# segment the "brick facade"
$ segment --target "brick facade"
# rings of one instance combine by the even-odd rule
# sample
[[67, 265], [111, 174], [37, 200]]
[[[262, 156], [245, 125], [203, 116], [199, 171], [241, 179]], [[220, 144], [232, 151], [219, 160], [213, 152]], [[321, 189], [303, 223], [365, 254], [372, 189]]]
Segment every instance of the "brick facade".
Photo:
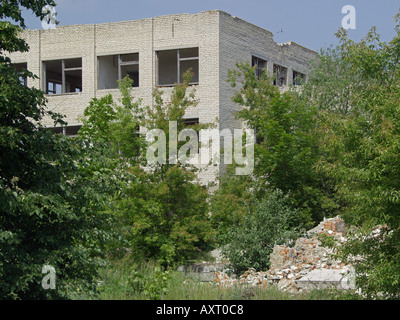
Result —
[[[274, 62], [288, 69], [287, 83], [292, 83], [292, 70], [307, 74], [310, 61], [317, 53], [291, 42], [282, 45], [274, 42], [272, 33], [221, 11], [215, 10], [202, 12], [198, 14], [178, 14], [139, 20], [103, 24], [63, 26], [52, 30], [25, 30], [23, 35], [30, 47], [29, 53], [12, 53], [11, 58], [14, 63], [27, 63], [28, 69], [42, 79], [29, 79], [28, 84], [44, 90], [43, 75], [44, 61], [78, 58], [82, 58], [82, 92], [48, 95], [48, 109], [65, 115], [69, 125], [79, 125], [83, 111], [92, 98], [103, 96], [110, 93], [118, 98], [118, 89], [99, 89], [99, 57], [133, 53], [139, 53], [139, 87], [133, 88], [133, 96], [143, 99], [143, 105], [152, 105], [152, 92], [157, 83], [157, 51], [191, 48], [199, 48], [199, 83], [196, 87], [196, 95], [200, 102], [197, 108], [188, 111], [187, 118], [199, 118], [200, 123], [216, 122], [219, 129], [230, 129], [241, 128], [242, 124], [234, 119], [234, 113], [239, 108], [231, 100], [233, 90], [226, 81], [229, 69], [233, 69], [237, 61], [251, 61], [253, 56], [266, 60], [268, 72], [272, 73]], [[219, 167], [205, 169], [200, 175], [201, 180], [205, 182], [214, 180], [220, 169]], [[45, 119], [44, 124], [50, 127], [54, 126], [49, 119]], [[167, 94], [172, 88], [163, 88]]]

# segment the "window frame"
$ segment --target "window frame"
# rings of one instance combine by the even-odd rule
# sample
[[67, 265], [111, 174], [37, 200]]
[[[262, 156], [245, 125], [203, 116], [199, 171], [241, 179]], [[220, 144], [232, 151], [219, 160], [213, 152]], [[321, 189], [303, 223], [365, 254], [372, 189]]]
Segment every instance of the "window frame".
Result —
[[[292, 75], [293, 73], [293, 85], [296, 86], [300, 86], [306, 83], [307, 79], [307, 78], [306, 74], [303, 73], [296, 70], [293, 70]], [[297, 79], [300, 79], [300, 82], [297, 81]], [[298, 76], [295, 76], [296, 75]]]
[[[43, 78], [43, 91], [48, 95], [74, 94], [78, 94], [83, 92], [83, 59], [81, 56], [76, 58], [56, 59], [52, 60], [48, 60], [42, 61], [42, 65], [43, 71], [42, 70]], [[70, 72], [72, 71], [81, 71], [81, 87], [79, 88], [80, 92], [66, 92], [66, 72]], [[47, 79], [47, 72], [48, 70], [46, 64], [52, 62], [61, 62], [61, 81], [53, 79]], [[48, 84], [51, 82], [57, 84], [61, 84], [61, 93], [49, 93]], [[80, 59], [80, 67], [66, 67], [66, 61], [76, 60]]]
[[[23, 70], [28, 70], [28, 63], [26, 62], [15, 62], [17, 63], [12, 63], [12, 65], [15, 71], [19, 73], [25, 71]], [[25, 77], [19, 76], [20, 84], [26, 87], [28, 86], [28, 77], [27, 75], [23, 76]]]
[[[47, 129], [54, 132], [56, 134], [62, 134], [62, 135], [70, 138], [74, 138], [78, 136], [78, 133], [79, 131], [82, 127], [82, 125], [69, 125], [71, 126], [52, 127], [48, 127]], [[71, 131], [75, 132], [73, 133], [71, 135]]]
[[[255, 74], [258, 79], [260, 79], [262, 74], [262, 72], [264, 69], [267, 73], [268, 61], [264, 59], [254, 55], [252, 55], [252, 67], [256, 67], [255, 70]], [[262, 67], [260, 67], [259, 61], [260, 62], [265, 65]]]
[[[181, 71], [182, 69], [181, 64], [182, 62], [191, 61], [197, 61], [198, 63], [199, 74], [198, 75], [198, 81], [193, 81], [188, 84], [191, 85], [199, 85], [200, 83], [200, 48], [198, 47], [188, 47], [186, 48], [171, 49], [163, 50], [157, 50], [156, 53], [156, 86], [159, 87], [171, 87], [175, 85], [175, 83], [173, 84], [168, 83], [164, 84], [160, 84], [160, 64], [159, 53], [161, 52], [172, 51], [176, 51], [177, 67], [176, 66], [177, 78], [177, 83], [181, 85], [183, 81]], [[197, 56], [189, 57], [181, 57], [181, 51], [185, 50], [189, 50], [191, 49], [197, 49]]]
[[[288, 86], [288, 84], [289, 78], [288, 80], [289, 72], [289, 68], [286, 67], [276, 63], [274, 63], [273, 66], [273, 74], [275, 78], [273, 84], [279, 87], [284, 87]], [[281, 71], [285, 71], [285, 82], [284, 84], [280, 84], [278, 80], [278, 77], [281, 73]], [[275, 71], [278, 69], [278, 72]]]
[[[122, 81], [122, 67], [127, 66], [138, 66], [137, 77], [138, 80], [132, 84], [132, 88], [138, 88], [140, 85], [140, 52], [130, 52], [132, 53], [113, 54], [97, 56], [97, 90], [113, 90], [118, 89], [118, 81]], [[116, 60], [117, 76], [117, 81], [114, 88], [99, 88], [99, 82], [101, 64], [100, 60], [105, 57], [109, 57]], [[137, 60], [133, 60], [123, 61], [123, 56], [137, 55]], [[112, 63], [115, 65], [115, 62]]]

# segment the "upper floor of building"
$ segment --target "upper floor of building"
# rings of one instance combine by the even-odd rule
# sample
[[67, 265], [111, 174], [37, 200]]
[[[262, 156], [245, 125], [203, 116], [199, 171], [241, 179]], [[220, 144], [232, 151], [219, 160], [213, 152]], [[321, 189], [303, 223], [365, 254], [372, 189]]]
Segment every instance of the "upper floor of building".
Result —
[[169, 90], [174, 84], [182, 82], [182, 74], [189, 68], [193, 74], [191, 85], [195, 86], [202, 116], [197, 112], [193, 111], [192, 119], [196, 114], [202, 121], [221, 116], [222, 109], [230, 109], [232, 90], [226, 82], [229, 70], [234, 68], [237, 61], [249, 61], [255, 67], [258, 75], [263, 68], [276, 76], [275, 84], [279, 86], [296, 85], [305, 80], [308, 72], [310, 60], [315, 56], [315, 52], [294, 43], [278, 44], [274, 41], [272, 33], [222, 11], [215, 10], [202, 12], [198, 14], [178, 14], [139, 20], [101, 24], [64, 26], [49, 30], [25, 30], [23, 36], [30, 48], [29, 53], [11, 53], [11, 58], [18, 68], [27, 68], [39, 77], [39, 79], [24, 79], [26, 84], [42, 89], [49, 97], [48, 106], [51, 110], [65, 114], [68, 122], [74, 125], [79, 123], [78, 118], [89, 103], [90, 99], [112, 93], [118, 95], [117, 81], [128, 75], [133, 81], [133, 95], [142, 99], [144, 104], [151, 105], [153, 88], [160, 87]]

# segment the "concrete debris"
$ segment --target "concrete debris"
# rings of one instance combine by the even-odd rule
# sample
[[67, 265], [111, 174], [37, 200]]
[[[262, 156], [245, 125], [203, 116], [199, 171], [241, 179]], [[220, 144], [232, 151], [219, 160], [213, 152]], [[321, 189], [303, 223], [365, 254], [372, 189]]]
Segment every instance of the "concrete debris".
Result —
[[237, 279], [233, 277], [229, 277], [226, 273], [219, 271], [215, 272], [215, 283], [222, 287], [227, 287], [237, 285], [260, 286], [265, 288], [269, 285], [276, 284], [279, 289], [289, 292], [296, 293], [306, 289], [334, 287], [340, 289], [355, 289], [355, 283], [353, 275], [354, 271], [352, 267], [332, 258], [333, 249], [324, 247], [318, 237], [323, 234], [336, 239], [338, 245], [345, 242], [346, 228], [344, 222], [340, 217], [330, 219], [326, 219], [315, 228], [307, 232], [308, 238], [299, 238], [296, 242], [293, 248], [282, 245], [276, 245], [270, 257], [271, 267], [267, 272], [258, 272], [252, 268]]
[[346, 267], [340, 270], [326, 269], [317, 269], [312, 271], [300, 279], [296, 283], [298, 288], [302, 289], [325, 288], [333, 288], [345, 290], [348, 289], [354, 289], [355, 284], [355, 280], [354, 269]]
[[222, 287], [229, 287], [237, 285], [260, 286], [266, 288], [268, 284], [267, 273], [262, 271], [258, 273], [255, 269], [251, 269], [247, 271], [237, 279], [234, 277], [230, 277], [224, 272], [215, 272], [215, 283]]
[[216, 273], [223, 272], [227, 272], [227, 265], [219, 263], [208, 263], [205, 262], [201, 263], [197, 263], [189, 265], [184, 266], [180, 266], [177, 270], [193, 278], [197, 278], [199, 280], [203, 282], [210, 282], [214, 281]]

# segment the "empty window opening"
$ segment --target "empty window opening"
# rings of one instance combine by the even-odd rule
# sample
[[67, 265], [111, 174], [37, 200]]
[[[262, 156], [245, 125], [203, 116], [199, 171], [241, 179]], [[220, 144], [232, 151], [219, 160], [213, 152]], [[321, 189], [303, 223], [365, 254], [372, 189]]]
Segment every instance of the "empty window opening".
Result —
[[281, 87], [287, 85], [287, 77], [288, 69], [282, 66], [274, 64], [273, 68], [274, 78], [275, 76], [274, 85], [276, 85]]
[[43, 62], [43, 77], [44, 89], [46, 93], [50, 95], [68, 93], [73, 93], [82, 92], [82, 61], [81, 57], [76, 59], [69, 59]]
[[[27, 70], [27, 63], [16, 63], [12, 65], [14, 66], [15, 71], [19, 73], [24, 71]], [[27, 86], [27, 76], [25, 75], [20, 75], [19, 78], [21, 84], [25, 86]]]
[[172, 86], [178, 83], [183, 83], [183, 74], [187, 72], [190, 69], [193, 75], [190, 85], [194, 85], [199, 83], [199, 48], [188, 48], [186, 49], [169, 50], [161, 51], [157, 51], [158, 76], [157, 85], [162, 86]]
[[[199, 118], [186, 118], [188, 119], [183, 119], [184, 121], [184, 127], [187, 129], [192, 129], [196, 131], [196, 134], [197, 144], [191, 148], [193, 153], [197, 153], [200, 151], [199, 146], [200, 148], [199, 142], [200, 144], [199, 137], [199, 130], [197, 126], [200, 124]], [[193, 136], [192, 137], [193, 139]]]
[[76, 126], [58, 127], [50, 128], [48, 129], [54, 132], [56, 134], [61, 134], [65, 136], [71, 137], [75, 137], [78, 135], [78, 131], [80, 130], [82, 126], [78, 125]]
[[253, 56], [252, 59], [252, 66], [255, 67], [255, 74], [258, 79], [260, 79], [263, 71], [265, 72], [267, 67], [267, 61]]
[[189, 127], [194, 126], [199, 124], [199, 118], [187, 118], [189, 119], [184, 119], [184, 125], [185, 127]]
[[118, 89], [118, 81], [119, 81], [127, 76], [134, 81], [133, 82], [132, 87], [139, 87], [139, 53], [134, 53], [132, 54], [115, 55], [107, 56], [102, 56], [98, 57], [98, 64], [99, 68], [98, 75], [98, 90], [109, 89]]
[[303, 85], [306, 81], [306, 75], [302, 73], [295, 71], [293, 71], [293, 85]]

